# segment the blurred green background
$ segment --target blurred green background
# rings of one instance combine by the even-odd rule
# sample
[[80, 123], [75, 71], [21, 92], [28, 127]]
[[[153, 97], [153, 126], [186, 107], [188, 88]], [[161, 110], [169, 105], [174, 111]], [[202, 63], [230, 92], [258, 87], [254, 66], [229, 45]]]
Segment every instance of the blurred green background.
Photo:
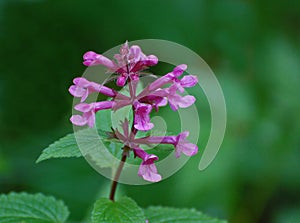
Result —
[[[262, 222], [287, 223], [300, 222], [300, 110], [299, 95], [300, 73], [300, 1], [252, 1], [248, 0], [208, 1], [197, 0], [149, 1], [107, 1], [91, 0], [83, 1], [61, 0], [46, 1], [38, 0], [0, 0], [0, 188], [0, 193], [15, 191], [44, 192], [64, 200], [71, 210], [71, 218], [76, 221], [84, 217], [93, 201], [102, 194], [106, 194], [108, 181], [91, 168], [84, 159], [70, 159], [50, 160], [35, 165], [35, 160], [46, 146], [72, 130], [69, 120], [71, 113], [72, 99], [67, 90], [75, 76], [81, 76], [85, 68], [82, 64], [82, 54], [88, 50], [103, 52], [127, 40], [154, 38], [170, 40], [188, 47], [200, 55], [213, 69], [224, 91], [228, 112], [227, 132], [221, 149], [211, 166], [201, 173], [197, 168], [200, 157], [193, 157], [188, 164], [175, 175], [159, 183], [146, 186], [134, 186], [122, 185], [118, 190], [134, 198], [140, 206], [159, 205], [182, 207], [194, 207], [213, 216], [227, 219], [234, 223]], [[210, 125], [203, 123], [199, 147], [203, 149]], [[197, 105], [201, 106], [201, 98]]]

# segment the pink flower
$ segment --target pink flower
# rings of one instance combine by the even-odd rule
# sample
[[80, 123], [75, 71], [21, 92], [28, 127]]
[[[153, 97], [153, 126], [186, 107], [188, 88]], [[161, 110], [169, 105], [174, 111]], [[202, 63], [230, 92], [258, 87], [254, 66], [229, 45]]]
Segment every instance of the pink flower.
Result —
[[144, 95], [146, 92], [151, 93], [162, 87], [167, 84], [174, 83], [172, 84], [176, 86], [176, 90], [178, 90], [182, 93], [184, 92], [184, 88], [191, 87], [195, 86], [198, 81], [196, 76], [192, 75], [188, 75], [184, 76], [181, 80], [177, 78], [182, 75], [183, 72], [187, 69], [187, 65], [183, 64], [180, 65], [176, 66], [173, 70], [173, 71], [159, 78], [150, 84], [141, 95]]
[[151, 123], [150, 122], [150, 116], [149, 116], [152, 109], [152, 106], [148, 104], [145, 104], [137, 102], [134, 104], [135, 108], [134, 122], [134, 126], [137, 130], [146, 131], [147, 131], [153, 128], [155, 124]]
[[167, 97], [170, 105], [171, 109], [175, 111], [179, 109], [180, 108], [185, 108], [191, 106], [195, 101], [196, 100], [195, 97], [190, 95], [182, 96], [176, 93], [177, 86], [173, 85], [168, 89], [168, 93], [169, 93]]
[[85, 53], [83, 57], [84, 61], [83, 64], [87, 66], [103, 65], [111, 70], [114, 70], [116, 67], [115, 63], [111, 60], [100, 54], [98, 54], [92, 51], [89, 51]]
[[95, 124], [95, 113], [100, 110], [107, 109], [111, 109], [114, 104], [114, 102], [112, 101], [105, 101], [103, 102], [97, 102], [88, 104], [86, 103], [82, 103], [78, 104], [73, 108], [78, 111], [83, 112], [83, 114], [81, 115], [73, 115], [70, 119], [70, 120], [74, 125], [81, 126], [87, 125], [91, 128], [93, 128]]
[[168, 102], [166, 98], [164, 97], [159, 96], [155, 95], [149, 95], [147, 96], [146, 96], [140, 99], [139, 102], [143, 103], [147, 103], [152, 105], [153, 109], [154, 107], [157, 112], [160, 106], [161, 107], [167, 105]]
[[174, 84], [181, 93], [185, 92], [184, 91], [184, 88], [188, 87], [192, 87], [196, 85], [198, 81], [196, 76], [192, 75], [188, 75], [184, 76], [181, 80], [177, 78], [182, 75], [185, 70], [187, 69], [187, 65], [183, 64], [182, 64], [175, 67], [172, 72], [169, 73], [162, 77], [166, 77], [164, 78], [171, 80], [167, 83], [173, 82], [173, 86]]
[[198, 146], [194, 144], [189, 142], [186, 138], [188, 137], [189, 133], [188, 131], [184, 131], [177, 136], [152, 136], [141, 138], [135, 139], [134, 142], [140, 144], [172, 144], [175, 148], [175, 155], [178, 159], [180, 157], [181, 153], [183, 153], [188, 156], [192, 156], [196, 154], [198, 151]]
[[134, 45], [129, 48], [127, 41], [120, 49], [120, 53], [115, 55], [114, 57], [117, 61], [117, 66], [116, 73], [120, 74], [120, 75], [117, 80], [117, 85], [119, 86], [123, 86], [125, 85], [128, 78], [132, 80], [138, 80], [139, 76], [139, 71], [143, 70], [149, 66], [152, 66], [158, 63], [158, 60], [156, 56], [152, 55], [150, 55], [146, 56], [142, 51], [139, 46]]
[[178, 78], [187, 68], [187, 65], [183, 64], [176, 66], [173, 70], [173, 71], [159, 78], [150, 84], [148, 89], [150, 92], [156, 90], [169, 83], [177, 82], [179, 81]]
[[183, 153], [188, 156], [192, 156], [198, 153], [198, 149], [197, 145], [193, 144], [186, 140], [187, 136], [188, 138], [189, 132], [187, 131], [185, 131], [181, 133], [176, 137], [176, 143], [174, 144], [175, 148], [175, 155], [178, 159], [180, 157], [181, 153]]
[[81, 97], [81, 102], [85, 101], [89, 94], [94, 92], [98, 92], [104, 95], [111, 97], [115, 97], [117, 93], [112, 89], [94, 82], [91, 82], [85, 79], [86, 78], [75, 78], [73, 81], [74, 85], [72, 85], [69, 89], [70, 94], [71, 94], [75, 97]]
[[198, 82], [197, 76], [191, 75], [187, 75], [183, 77], [180, 81], [180, 83], [181, 87], [185, 88], [187, 87], [191, 87], [195, 86]]
[[139, 168], [138, 173], [139, 176], [143, 177], [143, 179], [151, 182], [157, 182], [161, 180], [162, 178], [160, 174], [159, 175], [156, 167], [154, 163], [154, 161], [158, 160], [158, 158], [156, 155], [152, 154], [148, 154], [143, 150], [139, 148], [135, 148], [134, 151], [135, 155], [139, 157], [143, 160]]

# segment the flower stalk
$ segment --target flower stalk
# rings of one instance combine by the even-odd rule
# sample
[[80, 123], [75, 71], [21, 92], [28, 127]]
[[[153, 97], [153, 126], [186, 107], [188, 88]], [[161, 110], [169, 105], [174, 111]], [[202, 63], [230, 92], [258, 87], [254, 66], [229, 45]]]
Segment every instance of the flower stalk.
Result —
[[118, 167], [116, 173], [112, 182], [111, 187], [109, 198], [110, 200], [114, 201], [115, 194], [118, 182], [123, 168], [126, 161], [127, 155], [130, 149], [126, 146], [124, 146], [123, 149], [122, 157]]

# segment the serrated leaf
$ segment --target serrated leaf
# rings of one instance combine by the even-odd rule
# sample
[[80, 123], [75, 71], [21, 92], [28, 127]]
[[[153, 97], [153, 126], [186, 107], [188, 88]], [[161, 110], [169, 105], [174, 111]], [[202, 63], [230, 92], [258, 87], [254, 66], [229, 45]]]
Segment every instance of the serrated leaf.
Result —
[[40, 194], [33, 194], [35, 195], [24, 193], [11, 193], [7, 195], [0, 195], [0, 222], [3, 223], [64, 223], [68, 217], [69, 213], [68, 209], [62, 201], [57, 200], [51, 196], [47, 196]]
[[155, 222], [156, 223], [226, 223], [226, 221], [213, 218], [206, 215], [194, 209], [182, 209], [163, 207], [150, 207], [146, 209], [145, 210], [145, 215], [146, 217], [149, 221], [149, 223]]
[[52, 158], [58, 158], [77, 157], [81, 157], [82, 155], [77, 145], [76, 139], [75, 138], [75, 134], [71, 133], [62, 138], [50, 145], [45, 149], [43, 150], [41, 155], [39, 157], [36, 162], [38, 163], [45, 160]]
[[[98, 134], [95, 134], [95, 129], [89, 129], [89, 128], [78, 131], [75, 133], [68, 134], [52, 144], [42, 151], [42, 153], [39, 157], [36, 162], [38, 163], [45, 160], [52, 158], [63, 158], [76, 157], [80, 157], [89, 153], [91, 153], [100, 146], [102, 146], [102, 143], [99, 143], [100, 137], [107, 140], [108, 136], [107, 131], [111, 131], [111, 115], [107, 110], [103, 110], [98, 112], [96, 116], [96, 122], [97, 130]], [[83, 150], [79, 150], [78, 143], [85, 145]]]
[[117, 201], [114, 202], [106, 198], [102, 198], [95, 202], [94, 209], [92, 213], [92, 223], [145, 223], [145, 219], [143, 211], [133, 200], [127, 197], [124, 197]]

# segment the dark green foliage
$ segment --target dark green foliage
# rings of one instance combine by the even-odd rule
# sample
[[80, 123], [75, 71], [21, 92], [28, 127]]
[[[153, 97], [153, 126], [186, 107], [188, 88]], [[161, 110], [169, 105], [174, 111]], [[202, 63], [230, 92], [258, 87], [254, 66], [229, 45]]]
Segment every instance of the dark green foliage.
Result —
[[52, 197], [45, 196], [41, 194], [37, 194], [33, 195], [25, 193], [11, 193], [7, 195], [0, 195], [0, 223], [15, 223], [19, 222], [22, 223], [63, 223], [67, 220], [69, 213], [68, 209], [62, 201], [58, 201]]

